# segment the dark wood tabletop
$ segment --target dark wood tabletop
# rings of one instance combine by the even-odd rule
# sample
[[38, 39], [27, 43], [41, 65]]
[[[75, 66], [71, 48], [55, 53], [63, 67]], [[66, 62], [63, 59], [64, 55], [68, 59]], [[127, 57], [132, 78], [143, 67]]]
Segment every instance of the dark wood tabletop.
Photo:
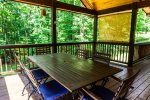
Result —
[[82, 59], [84, 58], [79, 58], [73, 55], [61, 53], [53, 53], [55, 54], [39, 55], [29, 56], [28, 59], [33, 62], [37, 65], [42, 69], [54, 79], [59, 82], [59, 83], [65, 87], [71, 92], [78, 89], [83, 87], [89, 84], [110, 76], [115, 74], [121, 71], [122, 70], [118, 68], [105, 66], [104, 64], [97, 62], [93, 62], [92, 60]]

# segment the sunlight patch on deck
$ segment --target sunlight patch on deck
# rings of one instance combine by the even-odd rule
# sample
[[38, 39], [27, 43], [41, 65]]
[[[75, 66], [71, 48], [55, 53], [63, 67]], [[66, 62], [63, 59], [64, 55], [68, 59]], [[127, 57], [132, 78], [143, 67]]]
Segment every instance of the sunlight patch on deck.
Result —
[[[19, 76], [20, 75], [13, 75], [11, 76], [6, 76], [5, 79], [6, 84], [8, 91], [8, 95], [9, 93], [10, 100], [27, 100], [28, 96], [28, 94], [26, 90], [25, 89], [24, 94], [26, 95], [22, 96], [22, 92], [24, 85], [24, 84]], [[33, 100], [31, 96], [30, 100]]]

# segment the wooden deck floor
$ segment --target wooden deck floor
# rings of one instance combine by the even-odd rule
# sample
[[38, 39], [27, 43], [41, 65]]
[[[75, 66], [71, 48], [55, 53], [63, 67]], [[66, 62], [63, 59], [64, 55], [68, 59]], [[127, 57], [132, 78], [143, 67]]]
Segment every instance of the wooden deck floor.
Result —
[[[23, 97], [21, 93], [25, 83], [27, 82], [26, 79], [24, 79], [22, 75], [16, 74], [18, 75], [14, 75], [3, 77], [0, 78], [0, 100], [27, 100], [28, 96], [28, 92], [29, 93], [31, 89], [27, 88], [29, 89], [25, 90]], [[130, 100], [150, 100], [150, 59], [147, 60], [143, 61], [140, 63], [135, 65], [133, 68], [140, 69], [141, 69], [141, 71], [139, 75], [136, 79], [133, 84], [134, 89], [128, 92], [127, 99]], [[108, 83], [107, 82], [106, 87], [110, 88], [111, 90], [116, 91], [119, 84], [118, 82], [112, 79], [110, 79]], [[29, 99], [32, 100], [39, 100], [39, 96], [36, 94]]]

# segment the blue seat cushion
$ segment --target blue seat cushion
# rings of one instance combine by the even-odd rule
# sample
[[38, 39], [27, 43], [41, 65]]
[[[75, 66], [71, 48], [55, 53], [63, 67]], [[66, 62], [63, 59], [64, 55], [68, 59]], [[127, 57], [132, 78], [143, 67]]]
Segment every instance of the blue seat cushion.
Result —
[[91, 91], [98, 96], [99, 96], [104, 100], [112, 100], [115, 95], [116, 94], [112, 91], [104, 87], [100, 86], [94, 86], [89, 90]]
[[39, 89], [41, 93], [44, 98], [44, 100], [54, 100], [60, 97], [61, 96], [65, 95], [65, 94], [69, 93], [69, 91], [57, 82], [55, 80], [51, 80], [53, 81], [50, 81], [46, 83], [41, 84], [39, 87]]
[[37, 70], [32, 70], [32, 73], [34, 77], [36, 80], [40, 80], [44, 78], [48, 78], [50, 76], [48, 74], [41, 69], [35, 69]]
[[84, 95], [83, 99], [81, 100], [94, 100], [94, 99], [87, 95]]

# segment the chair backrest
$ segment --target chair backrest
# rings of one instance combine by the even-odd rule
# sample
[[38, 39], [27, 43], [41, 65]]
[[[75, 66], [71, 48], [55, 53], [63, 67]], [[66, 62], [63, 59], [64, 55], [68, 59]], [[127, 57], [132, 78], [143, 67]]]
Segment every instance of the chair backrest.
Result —
[[24, 69], [28, 79], [31, 83], [34, 89], [35, 86], [36, 90], [37, 88], [39, 92], [39, 84], [35, 78], [34, 77], [32, 73], [29, 69], [25, 67], [25, 69]]
[[76, 55], [81, 58], [88, 59], [89, 57], [89, 51], [88, 50], [76, 49]]
[[[38, 87], [39, 85], [38, 82], [35, 79], [32, 73], [29, 69], [24, 66], [24, 64], [21, 62], [20, 58], [14, 53], [15, 56], [22, 70], [22, 71], [27, 79], [32, 83], [32, 86], [36, 87], [38, 89]], [[39, 90], [38, 91], [39, 91]]]
[[[126, 95], [132, 84], [134, 80], [138, 75], [140, 71], [139, 69], [138, 71], [137, 71], [132, 75], [128, 78], [123, 80], [122, 80], [121, 84], [118, 89], [117, 92], [116, 92], [114, 97], [113, 100], [117, 100], [118, 98], [119, 97], [124, 96], [122, 97], [126, 96]], [[124, 94], [124, 95], [123, 96], [123, 94]]]
[[50, 54], [50, 47], [49, 46], [45, 46], [43, 47], [36, 47], [36, 55], [49, 54]]
[[19, 64], [22, 71], [24, 71], [25, 67], [23, 63], [21, 61], [19, 57], [19, 55], [18, 57], [16, 53], [14, 53], [14, 55]]
[[108, 64], [109, 66], [110, 60], [111, 55], [106, 53], [95, 52], [97, 53], [93, 54], [92, 58], [95, 62], [96, 61]]

